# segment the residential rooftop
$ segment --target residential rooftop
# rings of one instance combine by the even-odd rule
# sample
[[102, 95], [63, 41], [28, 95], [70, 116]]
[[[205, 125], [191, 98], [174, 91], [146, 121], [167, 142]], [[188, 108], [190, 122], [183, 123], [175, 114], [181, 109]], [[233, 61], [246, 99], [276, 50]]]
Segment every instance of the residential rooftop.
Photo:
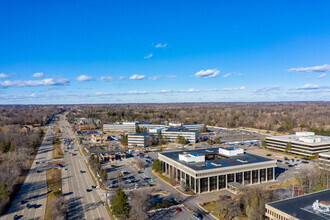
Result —
[[313, 210], [313, 203], [317, 201], [328, 202], [326, 203], [330, 202], [330, 189], [326, 190], [325, 190], [292, 198], [273, 202], [266, 204], [269, 206], [279, 210], [298, 219], [303, 220], [321, 220], [330, 219], [330, 215], [320, 213]]
[[[246, 153], [242, 149], [230, 147], [219, 147], [215, 148], [200, 149], [185, 151], [164, 152], [158, 153], [169, 158], [190, 168], [196, 171], [225, 167], [236, 166], [256, 163], [263, 162], [274, 161], [274, 160], [256, 155], [252, 154]], [[200, 156], [205, 156], [205, 160], [200, 160]], [[195, 163], [191, 158], [196, 157]], [[183, 157], [186, 160], [182, 160]], [[211, 157], [212, 159], [208, 158]]]

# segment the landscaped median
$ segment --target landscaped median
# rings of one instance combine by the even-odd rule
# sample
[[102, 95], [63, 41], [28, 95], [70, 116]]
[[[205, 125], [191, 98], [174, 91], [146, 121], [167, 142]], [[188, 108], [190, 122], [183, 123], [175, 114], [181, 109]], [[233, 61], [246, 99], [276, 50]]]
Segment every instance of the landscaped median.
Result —
[[61, 169], [53, 168], [54, 169], [49, 169], [46, 171], [47, 187], [47, 201], [46, 206], [45, 219], [48, 220], [59, 218], [64, 218], [65, 220], [66, 216], [67, 208], [64, 202], [64, 199], [62, 195], [61, 184]]
[[59, 138], [54, 138], [52, 142], [53, 148], [53, 158], [56, 159], [60, 159], [64, 158], [64, 155], [60, 147], [60, 142]]

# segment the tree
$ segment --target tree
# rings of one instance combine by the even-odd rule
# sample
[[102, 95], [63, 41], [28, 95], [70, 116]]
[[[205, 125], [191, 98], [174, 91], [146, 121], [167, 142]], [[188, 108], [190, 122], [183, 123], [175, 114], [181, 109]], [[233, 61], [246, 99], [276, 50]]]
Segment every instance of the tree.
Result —
[[202, 131], [203, 132], [207, 132], [208, 130], [206, 125], [205, 123]]
[[291, 142], [288, 142], [285, 149], [285, 152], [291, 152]]
[[160, 173], [162, 170], [162, 165], [160, 160], [159, 159], [155, 159], [152, 164], [152, 169], [156, 172]]
[[140, 133], [141, 131], [139, 126], [137, 124], [135, 128], [135, 133]]
[[210, 138], [208, 138], [207, 141], [208, 144], [211, 145], [213, 144], [213, 140]]
[[112, 201], [111, 202], [111, 206], [112, 212], [115, 216], [120, 217], [124, 216], [128, 218], [129, 210], [127, 202], [127, 198], [128, 199], [125, 193], [124, 192], [121, 188], [117, 188], [116, 190], [116, 194]]
[[121, 139], [121, 141], [120, 141], [123, 146], [128, 146], [128, 135], [123, 135]]
[[107, 171], [107, 169], [101, 168], [100, 175], [103, 183], [107, 183], [106, 182], [108, 178]]
[[10, 193], [7, 189], [7, 185], [4, 183], [3, 183], [0, 189], [0, 199], [4, 199], [9, 198]]
[[265, 139], [264, 138], [261, 142], [263, 147], [266, 147], [267, 143]]
[[186, 141], [185, 137], [178, 135], [177, 140], [176, 138], [177, 143], [184, 145], [188, 142]]
[[215, 144], [220, 144], [221, 142], [221, 141], [220, 137], [216, 137], [214, 141]]

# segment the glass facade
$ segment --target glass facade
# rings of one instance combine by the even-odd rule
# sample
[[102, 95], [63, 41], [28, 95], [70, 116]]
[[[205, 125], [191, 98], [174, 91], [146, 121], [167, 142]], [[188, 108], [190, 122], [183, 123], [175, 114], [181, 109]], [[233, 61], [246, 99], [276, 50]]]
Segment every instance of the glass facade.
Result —
[[219, 189], [224, 188], [226, 188], [226, 176], [225, 175], [221, 175], [220, 177], [219, 175]]
[[255, 184], [253, 183], [258, 183], [258, 170], [253, 170], [252, 173], [252, 183]]
[[240, 173], [236, 173], [236, 182], [241, 183], [239, 184], [243, 184], [243, 176], [241, 171]]
[[244, 172], [244, 185], [248, 185], [251, 184], [251, 171], [246, 171], [248, 172]]
[[200, 181], [201, 194], [203, 192], [207, 192], [208, 190], [208, 178], [201, 178]]
[[260, 169], [260, 182], [266, 181], [266, 169]]
[[228, 174], [227, 177], [227, 183], [234, 182], [234, 174]]
[[213, 176], [215, 177], [210, 177], [210, 191], [215, 190], [217, 190], [217, 176]]

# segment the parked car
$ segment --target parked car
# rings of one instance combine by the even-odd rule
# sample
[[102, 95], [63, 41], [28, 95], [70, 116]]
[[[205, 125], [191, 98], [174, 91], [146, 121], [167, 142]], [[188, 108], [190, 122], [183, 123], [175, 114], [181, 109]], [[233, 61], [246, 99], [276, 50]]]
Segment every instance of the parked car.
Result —
[[200, 214], [196, 213], [193, 214], [193, 215], [195, 219], [197, 219], [201, 220], [202, 218], [202, 216]]

